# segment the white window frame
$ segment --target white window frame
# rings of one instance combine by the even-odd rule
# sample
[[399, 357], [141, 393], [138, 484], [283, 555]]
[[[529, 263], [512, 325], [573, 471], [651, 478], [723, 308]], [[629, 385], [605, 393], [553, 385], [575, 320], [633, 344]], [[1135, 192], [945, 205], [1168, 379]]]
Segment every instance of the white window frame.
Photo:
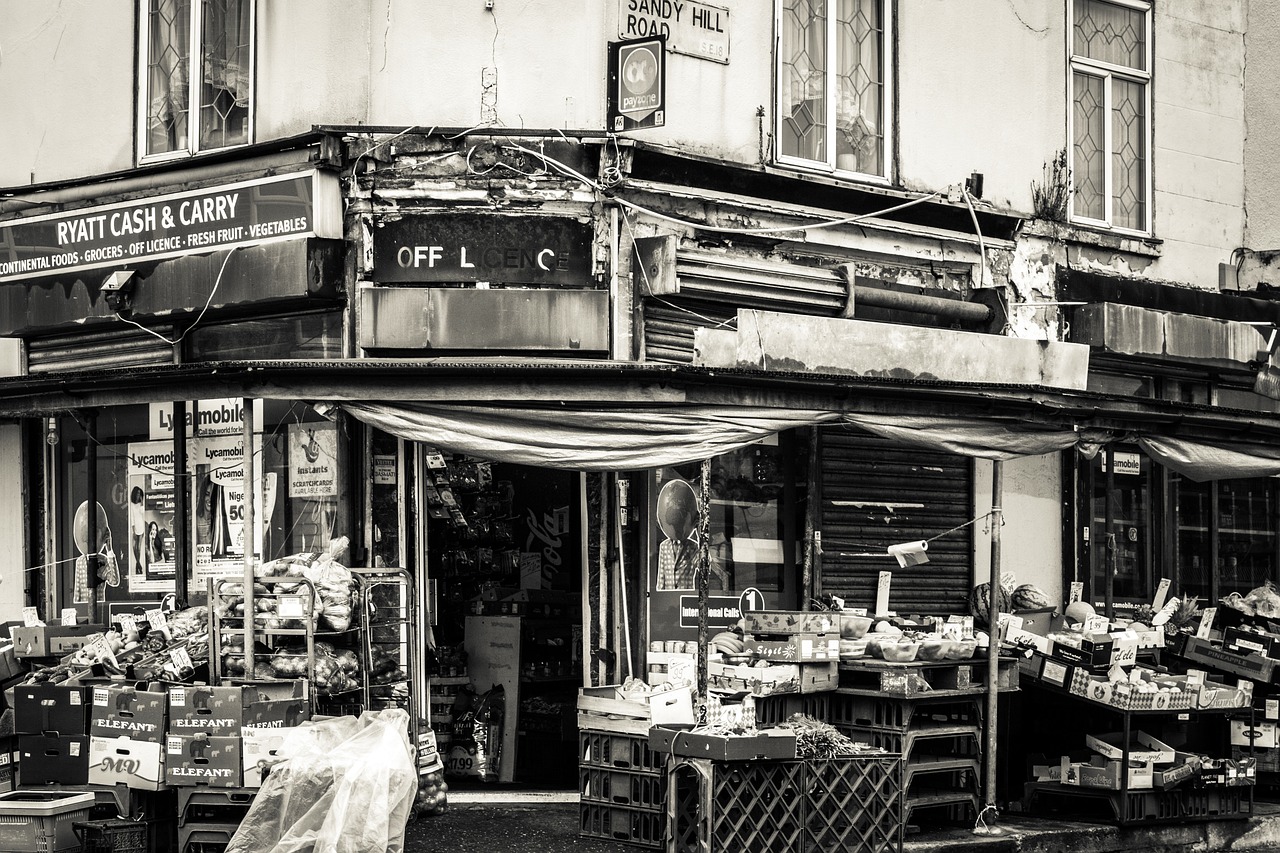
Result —
[[[1152, 77], [1154, 57], [1153, 44], [1153, 4], [1147, 0], [1104, 0], [1109, 4], [1133, 9], [1144, 13], [1145, 43], [1144, 71], [1116, 65], [1077, 55], [1074, 50], [1076, 0], [1068, 0], [1066, 35], [1069, 64], [1067, 76], [1067, 158], [1072, 194], [1068, 209], [1070, 222], [1103, 228], [1117, 232], [1150, 237], [1154, 230], [1153, 190]], [[1115, 78], [1141, 83], [1143, 87], [1145, 123], [1143, 131], [1146, 160], [1143, 191], [1144, 196], [1145, 220], [1142, 228], [1134, 229], [1114, 225], [1114, 147], [1112, 126], [1113, 82]], [[1074, 76], [1078, 73], [1103, 80], [1104, 113], [1103, 132], [1105, 153], [1103, 167], [1103, 219], [1097, 219], [1076, 214], [1074, 201], [1075, 149], [1074, 119], [1076, 96]]]
[[838, 131], [836, 117], [837, 71], [834, 66], [837, 51], [836, 20], [839, 0], [825, 0], [827, 9], [826, 53], [828, 59], [827, 76], [827, 117], [824, 147], [829, 154], [826, 162], [782, 154], [779, 141], [782, 137], [783, 117], [781, 107], [783, 71], [782, 38], [784, 0], [774, 0], [774, 21], [773, 114], [774, 163], [832, 175], [887, 185], [891, 183], [894, 124], [893, 73], [895, 66], [893, 50], [893, 3], [888, 0], [874, 0], [880, 4], [883, 35], [881, 47], [883, 91], [881, 124], [882, 132], [881, 158], [884, 174], [865, 173], [838, 169], [836, 165], [836, 135]]
[[200, 61], [202, 52], [204, 0], [191, 0], [190, 49], [187, 61], [187, 83], [189, 95], [187, 147], [164, 152], [148, 153], [149, 113], [149, 88], [150, 0], [139, 0], [137, 8], [139, 17], [138, 28], [139, 40], [136, 53], [137, 78], [136, 139], [136, 155], [139, 163], [152, 163], [189, 158], [193, 155], [251, 144], [255, 138], [256, 107], [256, 52], [257, 0], [250, 0], [249, 84], [251, 91], [248, 113], [249, 125], [245, 142], [231, 145], [200, 148], [200, 127], [202, 103], [200, 99]]

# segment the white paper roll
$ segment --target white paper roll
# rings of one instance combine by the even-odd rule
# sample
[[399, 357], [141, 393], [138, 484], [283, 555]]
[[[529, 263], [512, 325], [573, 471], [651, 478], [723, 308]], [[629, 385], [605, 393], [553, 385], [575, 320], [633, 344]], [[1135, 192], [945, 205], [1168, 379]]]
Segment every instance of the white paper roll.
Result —
[[888, 545], [888, 554], [894, 557], [901, 568], [923, 564], [929, 562], [927, 554], [928, 544], [926, 540]]

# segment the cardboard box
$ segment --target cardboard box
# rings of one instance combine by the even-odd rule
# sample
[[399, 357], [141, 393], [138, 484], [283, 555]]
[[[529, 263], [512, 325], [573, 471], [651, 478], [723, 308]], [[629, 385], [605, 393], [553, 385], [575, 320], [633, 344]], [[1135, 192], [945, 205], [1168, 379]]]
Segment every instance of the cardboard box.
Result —
[[1270, 634], [1237, 626], [1226, 628], [1223, 634], [1223, 649], [1240, 655], [1259, 654], [1265, 657], [1274, 658], [1280, 657], [1280, 638]]
[[295, 727], [312, 718], [308, 691], [309, 682], [302, 679], [244, 685], [244, 695], [242, 701], [242, 727], [266, 728]]
[[175, 786], [201, 786], [234, 788], [241, 787], [243, 769], [242, 762], [241, 737], [210, 736], [203, 734], [189, 736], [170, 734], [165, 741], [165, 777], [168, 784]]
[[795, 759], [796, 739], [794, 734], [782, 729], [766, 729], [753, 736], [725, 736], [695, 733], [691, 731], [654, 726], [649, 733], [649, 747], [656, 752], [724, 761], [741, 761], [759, 759]]
[[1138, 645], [1138, 636], [1132, 632], [1118, 632], [1114, 634], [1095, 633], [1083, 635], [1079, 647], [1057, 640], [1053, 641], [1050, 656], [1063, 662], [1095, 671], [1104, 671], [1117, 662], [1126, 665], [1135, 662]]
[[1200, 767], [1199, 759], [1178, 764], [1166, 769], [1153, 771], [1153, 784], [1156, 789], [1167, 790], [1190, 781], [1199, 775]]
[[176, 735], [213, 735], [225, 737], [238, 735], [243, 724], [243, 707], [245, 688], [240, 686], [215, 687], [201, 684], [197, 685], [173, 685], [168, 688], [167, 695], [169, 722], [168, 733]]
[[249, 788], [260, 787], [271, 766], [295, 754], [299, 744], [309, 737], [306, 727], [290, 727], [288, 728], [245, 728], [242, 733], [242, 787]]
[[764, 639], [751, 639], [745, 641], [746, 651], [756, 657], [767, 661], [789, 663], [839, 661], [839, 633], [826, 634], [793, 634]]
[[85, 688], [79, 685], [43, 684], [18, 684], [14, 689], [13, 707], [15, 732], [19, 734], [57, 733], [66, 736], [84, 736], [88, 731], [89, 706], [85, 697]]
[[1255, 722], [1251, 728], [1247, 721], [1241, 720], [1230, 720], [1230, 743], [1234, 745], [1259, 748], [1274, 748], [1280, 745], [1280, 740], [1277, 724], [1273, 722]]
[[[1153, 764], [1165, 764], [1172, 763], [1174, 759], [1174, 750], [1144, 732], [1139, 731], [1130, 743], [1128, 757], [1130, 762], [1137, 762]], [[1088, 747], [1108, 759], [1122, 760], [1124, 756], [1121, 732], [1112, 732], [1095, 735], [1086, 735], [1085, 740]]]
[[1050, 607], [1024, 610], [1016, 610], [1012, 613], [1022, 620], [1021, 630], [1044, 637], [1054, 630], [1055, 617], [1058, 609]]
[[[1100, 758], [1079, 768], [1079, 783], [1081, 787], [1101, 788], [1111, 790], [1120, 790], [1122, 781], [1121, 771], [1122, 761]], [[1131, 761], [1128, 767], [1128, 790], [1145, 790], [1154, 788], [1154, 771], [1152, 765]]]
[[87, 735], [64, 736], [39, 734], [35, 735], [22, 734], [18, 736], [19, 769], [18, 774], [19, 784], [23, 786], [36, 786], [48, 784], [83, 785], [88, 784], [89, 740]]
[[692, 725], [695, 721], [691, 695], [692, 687], [684, 686], [651, 694], [648, 698], [651, 722], [655, 725], [672, 724], [680, 725], [687, 724]]
[[26, 674], [27, 670], [24, 664], [18, 658], [16, 654], [16, 648], [11, 642], [0, 647], [0, 682], [5, 682]]
[[89, 740], [89, 755], [88, 784], [95, 785], [125, 784], [131, 789], [157, 791], [165, 788], [164, 754], [162, 742], [136, 739], [128, 737], [103, 737], [91, 736]]
[[16, 774], [17, 764], [17, 736], [7, 736], [0, 739], [0, 793], [14, 790], [17, 784]]
[[834, 611], [805, 611], [761, 610], [743, 612], [742, 617], [745, 621], [745, 629], [747, 633], [763, 635], [820, 634], [834, 633], [838, 637], [840, 630], [839, 613]]
[[13, 643], [16, 657], [47, 657], [64, 655], [82, 648], [96, 634], [105, 633], [105, 626], [98, 624], [83, 624], [72, 626], [53, 625], [45, 626], [19, 626], [11, 629]]
[[710, 688], [723, 692], [750, 692], [757, 696], [797, 693], [809, 693], [835, 690], [839, 684], [839, 661], [827, 663], [795, 664], [775, 664], [765, 667], [723, 664], [708, 662], [708, 684]]
[[[1254, 653], [1244, 655], [1236, 654], [1213, 645], [1209, 641], [1187, 635], [1178, 635], [1176, 643], [1173, 647], [1176, 653], [1188, 660], [1219, 671], [1265, 683], [1273, 681], [1279, 661]], [[1219, 608], [1220, 611], [1231, 608]]]
[[89, 688], [91, 695], [90, 726], [89, 733], [92, 737], [103, 739], [123, 737], [160, 744], [165, 735], [167, 697], [164, 691], [140, 689], [133, 685], [96, 685]]

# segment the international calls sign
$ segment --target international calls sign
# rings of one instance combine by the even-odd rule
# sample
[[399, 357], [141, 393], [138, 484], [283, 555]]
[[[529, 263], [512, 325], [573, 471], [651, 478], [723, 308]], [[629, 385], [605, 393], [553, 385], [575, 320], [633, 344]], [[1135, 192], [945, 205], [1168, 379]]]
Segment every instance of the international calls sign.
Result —
[[666, 37], [659, 36], [609, 43], [608, 127], [615, 132], [663, 126], [665, 122], [665, 83]]

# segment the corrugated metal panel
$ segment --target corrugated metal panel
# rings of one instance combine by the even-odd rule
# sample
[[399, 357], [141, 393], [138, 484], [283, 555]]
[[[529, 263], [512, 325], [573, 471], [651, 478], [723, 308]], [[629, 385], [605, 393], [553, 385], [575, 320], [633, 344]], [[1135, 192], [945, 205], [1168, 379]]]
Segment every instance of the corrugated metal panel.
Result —
[[[133, 326], [101, 332], [89, 332], [29, 340], [27, 345], [28, 373], [35, 374], [77, 370], [162, 365], [175, 363], [174, 348], [157, 337]], [[154, 327], [155, 333], [171, 340], [175, 337], [173, 327]]]
[[676, 253], [676, 276], [680, 293], [692, 298], [728, 302], [740, 307], [810, 314], [832, 315], [842, 311], [848, 301], [848, 287], [836, 272], [829, 268], [810, 268], [795, 264], [780, 264], [738, 259], [713, 253], [683, 250]]
[[693, 359], [694, 329], [711, 327], [732, 328], [736, 315], [736, 307], [695, 303], [678, 297], [661, 300], [647, 299], [644, 306], [644, 360], [654, 362], [691, 364]]
[[966, 612], [968, 595], [972, 585], [973, 524], [929, 543], [929, 563], [900, 570], [895, 560], [882, 555], [890, 544], [929, 539], [969, 521], [972, 516], [972, 465], [968, 458], [899, 445], [868, 434], [831, 427], [820, 431], [820, 473], [822, 553], [818, 560], [817, 590], [844, 597], [848, 606], [874, 608], [879, 571], [894, 570], [889, 607], [900, 613], [946, 614]]

